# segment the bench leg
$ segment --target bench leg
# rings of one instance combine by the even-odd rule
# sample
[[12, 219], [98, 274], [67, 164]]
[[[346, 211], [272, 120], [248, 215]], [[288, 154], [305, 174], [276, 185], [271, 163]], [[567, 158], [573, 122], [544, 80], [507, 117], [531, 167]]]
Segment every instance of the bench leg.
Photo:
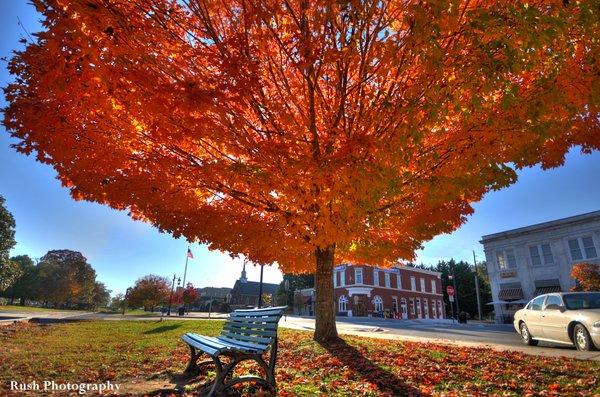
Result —
[[198, 369], [197, 361], [202, 352], [198, 352], [195, 348], [190, 345], [187, 346], [190, 348], [190, 359], [188, 364], [185, 370], [184, 371], [186, 374], [194, 372]]

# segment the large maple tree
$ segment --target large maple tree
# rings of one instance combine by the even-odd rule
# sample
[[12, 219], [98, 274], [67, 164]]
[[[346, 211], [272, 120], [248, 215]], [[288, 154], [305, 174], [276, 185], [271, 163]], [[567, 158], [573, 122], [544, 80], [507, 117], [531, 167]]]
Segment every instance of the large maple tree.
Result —
[[276, 262], [286, 273], [315, 272], [317, 296], [315, 339], [323, 341], [336, 337], [331, 271], [335, 262], [350, 261], [387, 265], [412, 257], [423, 241], [457, 228], [472, 211], [471, 204], [491, 189], [503, 188], [516, 180], [515, 168], [541, 164], [544, 168], [562, 165], [565, 153], [576, 144], [587, 152], [600, 148], [599, 0], [561, 1], [480, 1], [188, 0], [34, 0], [45, 28], [25, 50], [16, 53], [8, 66], [17, 79], [6, 88], [5, 126], [18, 141], [17, 149], [53, 166], [74, 198], [104, 203], [173, 234], [262, 263]]

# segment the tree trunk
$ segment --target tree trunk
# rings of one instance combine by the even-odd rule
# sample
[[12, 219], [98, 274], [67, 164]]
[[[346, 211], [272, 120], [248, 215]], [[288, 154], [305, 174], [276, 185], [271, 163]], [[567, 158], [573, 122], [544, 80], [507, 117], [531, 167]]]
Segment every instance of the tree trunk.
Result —
[[315, 326], [314, 340], [323, 343], [332, 342], [338, 338], [335, 320], [335, 312], [333, 282], [333, 269], [335, 245], [331, 245], [323, 249], [319, 248], [315, 250], [316, 261], [315, 284], [316, 301], [315, 312], [316, 319]]

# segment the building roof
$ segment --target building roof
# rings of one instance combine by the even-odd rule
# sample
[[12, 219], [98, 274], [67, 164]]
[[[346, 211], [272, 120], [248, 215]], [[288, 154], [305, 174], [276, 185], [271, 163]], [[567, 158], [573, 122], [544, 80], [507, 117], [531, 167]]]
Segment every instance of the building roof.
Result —
[[[238, 279], [233, 287], [233, 291], [242, 295], [250, 295], [259, 296], [260, 284], [261, 283], [253, 281], [242, 282]], [[278, 284], [263, 283], [263, 294], [275, 294], [279, 288]]]
[[600, 220], [600, 211], [596, 211], [587, 213], [565, 218], [559, 219], [518, 228], [482, 236], [480, 243], [484, 244], [491, 241], [514, 237], [524, 234], [545, 230], [558, 228], [579, 223], [585, 223], [594, 220]]

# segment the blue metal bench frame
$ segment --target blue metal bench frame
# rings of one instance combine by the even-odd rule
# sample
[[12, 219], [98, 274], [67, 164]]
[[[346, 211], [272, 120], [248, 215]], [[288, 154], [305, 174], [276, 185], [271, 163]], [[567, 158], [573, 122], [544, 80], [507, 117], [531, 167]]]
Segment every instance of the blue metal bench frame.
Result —
[[[220, 335], [216, 337], [209, 337], [192, 333], [188, 333], [182, 336], [182, 340], [190, 347], [190, 360], [185, 372], [190, 373], [197, 372], [203, 365], [214, 364], [216, 369], [215, 380], [202, 386], [210, 391], [205, 395], [210, 397], [220, 395], [227, 389], [237, 384], [245, 382], [255, 382], [263, 385], [275, 391], [276, 386], [275, 375], [275, 366], [277, 354], [277, 325], [287, 306], [258, 309], [238, 310], [231, 313]], [[232, 378], [233, 371], [236, 365], [245, 360], [253, 360], [265, 371], [266, 379], [255, 376], [244, 376]], [[198, 363], [198, 359], [205, 354], [209, 356], [210, 360]], [[219, 357], [229, 357], [229, 362], [224, 365]], [[263, 354], [269, 350], [268, 364], [264, 359]]]

